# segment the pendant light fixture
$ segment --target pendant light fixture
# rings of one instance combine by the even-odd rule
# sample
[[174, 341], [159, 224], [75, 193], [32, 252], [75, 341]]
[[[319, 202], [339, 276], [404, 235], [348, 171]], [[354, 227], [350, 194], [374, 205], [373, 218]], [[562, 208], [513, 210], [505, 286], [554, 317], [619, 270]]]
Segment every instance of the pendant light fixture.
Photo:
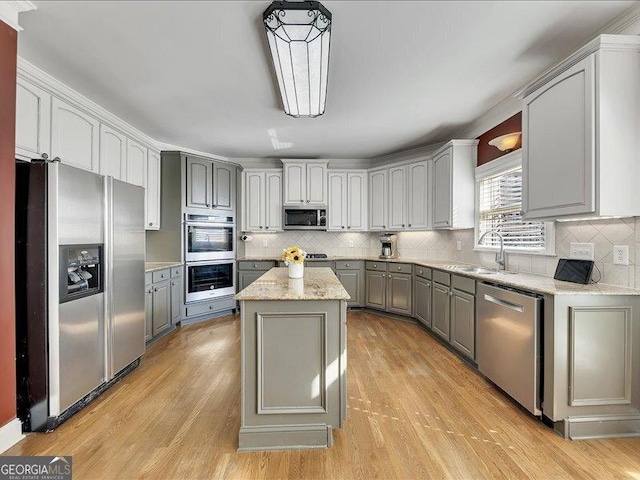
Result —
[[317, 1], [274, 1], [264, 12], [263, 19], [285, 112], [294, 117], [316, 117], [323, 114], [325, 110], [329, 57], [329, 51], [332, 17], [330, 12]]

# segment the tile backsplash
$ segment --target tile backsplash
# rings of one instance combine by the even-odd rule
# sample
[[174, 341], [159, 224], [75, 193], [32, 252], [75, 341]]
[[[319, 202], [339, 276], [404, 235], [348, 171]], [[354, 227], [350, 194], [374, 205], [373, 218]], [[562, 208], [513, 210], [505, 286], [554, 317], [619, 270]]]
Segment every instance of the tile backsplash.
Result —
[[[507, 254], [507, 270], [550, 276], [554, 274], [558, 259], [569, 257], [570, 242], [594, 243], [595, 260], [602, 277], [600, 281], [609, 284], [640, 288], [640, 217], [607, 219], [556, 223], [556, 256]], [[256, 256], [279, 256], [286, 247], [296, 245], [311, 253], [325, 253], [331, 256], [376, 256], [381, 251], [377, 233], [290, 231], [276, 234], [254, 234], [251, 242], [239, 242], [239, 255]], [[478, 264], [495, 267], [493, 253], [473, 251], [474, 240], [473, 229], [455, 231], [403, 232], [398, 234], [398, 252], [400, 257], [430, 260], [449, 260]], [[626, 245], [629, 249], [629, 266], [613, 265], [613, 245]], [[461, 244], [461, 250], [456, 250], [458, 240]], [[593, 277], [597, 279], [598, 274], [596, 270]]]

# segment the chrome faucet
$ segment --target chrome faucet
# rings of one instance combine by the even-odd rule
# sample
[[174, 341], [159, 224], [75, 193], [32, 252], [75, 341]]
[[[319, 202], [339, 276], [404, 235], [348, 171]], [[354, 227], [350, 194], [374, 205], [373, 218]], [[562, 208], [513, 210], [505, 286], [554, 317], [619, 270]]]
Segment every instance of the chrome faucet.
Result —
[[490, 230], [481, 235], [478, 241], [478, 244], [481, 245], [484, 237], [490, 234], [496, 234], [500, 240], [500, 248], [498, 252], [496, 252], [495, 261], [498, 265], [498, 270], [505, 270], [505, 262], [504, 243], [504, 239], [502, 234], [494, 230]]

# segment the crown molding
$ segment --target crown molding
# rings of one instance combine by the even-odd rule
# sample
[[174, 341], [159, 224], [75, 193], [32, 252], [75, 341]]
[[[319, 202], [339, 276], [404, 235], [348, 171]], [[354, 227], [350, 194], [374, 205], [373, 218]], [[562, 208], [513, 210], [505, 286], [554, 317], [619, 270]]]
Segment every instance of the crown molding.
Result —
[[37, 8], [31, 1], [0, 1], [0, 21], [5, 23], [18, 32], [24, 30], [20, 26], [18, 22], [19, 13], [27, 11], [36, 10]]

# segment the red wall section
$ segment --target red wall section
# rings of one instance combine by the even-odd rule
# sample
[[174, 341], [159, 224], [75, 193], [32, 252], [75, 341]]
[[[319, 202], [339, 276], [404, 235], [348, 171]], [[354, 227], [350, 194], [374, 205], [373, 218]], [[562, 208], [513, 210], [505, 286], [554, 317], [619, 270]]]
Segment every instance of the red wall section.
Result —
[[15, 262], [14, 254], [15, 234], [14, 228], [15, 204], [15, 110], [16, 88], [17, 36], [16, 31], [0, 21], [0, 427], [16, 417], [16, 374], [15, 351]]
[[[522, 114], [520, 112], [478, 137], [479, 142], [478, 146], [477, 165], [479, 166], [506, 154], [495, 147], [488, 144], [489, 141], [499, 136], [514, 132], [522, 131]], [[516, 150], [521, 147], [521, 138], [515, 147]]]

